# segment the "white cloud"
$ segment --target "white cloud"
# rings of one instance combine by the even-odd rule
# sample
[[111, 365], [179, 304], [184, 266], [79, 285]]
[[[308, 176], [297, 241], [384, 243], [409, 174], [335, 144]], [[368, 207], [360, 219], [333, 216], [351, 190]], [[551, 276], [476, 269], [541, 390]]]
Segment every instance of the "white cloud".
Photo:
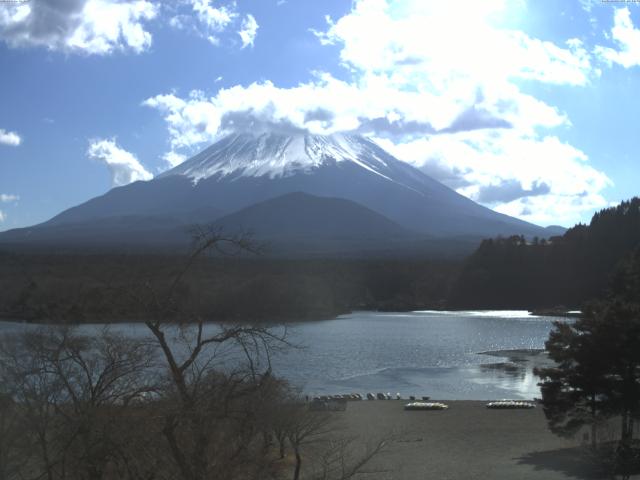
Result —
[[248, 14], [243, 20], [241, 25], [241, 29], [238, 33], [241, 38], [242, 44], [242, 48], [249, 46], [253, 47], [259, 26], [256, 20], [252, 15]]
[[190, 28], [203, 38], [205, 38], [214, 45], [220, 45], [220, 40], [219, 35], [229, 28], [239, 17], [236, 8], [235, 2], [230, 2], [225, 5], [213, 6], [213, 0], [184, 0], [173, 8], [179, 12], [168, 21], [172, 27], [180, 29]]
[[22, 141], [21, 137], [15, 132], [5, 130], [0, 128], [0, 144], [11, 146], [19, 146]]
[[51, 0], [35, 0], [27, 3], [3, 5], [0, 9], [0, 38], [13, 47], [44, 47], [50, 50], [89, 54], [107, 54], [121, 50], [131, 50], [137, 53], [147, 50], [152, 42], [152, 34], [145, 29], [145, 23], [155, 18], [159, 10], [158, 5], [146, 0], [71, 0], [67, 1]]
[[322, 43], [339, 46], [342, 62], [351, 72], [351, 81], [340, 80], [327, 73], [317, 72], [313, 80], [290, 88], [281, 88], [268, 81], [220, 89], [211, 97], [198, 90], [183, 97], [173, 93], [148, 98], [143, 104], [161, 111], [169, 129], [172, 152], [189, 151], [230, 131], [273, 129], [319, 133], [358, 132], [374, 137], [397, 156], [412, 163], [471, 198], [532, 221], [574, 222], [582, 212], [605, 205], [601, 192], [611, 181], [589, 165], [586, 154], [559, 139], [555, 130], [572, 126], [569, 117], [556, 107], [520, 90], [517, 82], [523, 79], [552, 85], [585, 86], [599, 74], [581, 40], [571, 38], [561, 45], [535, 38], [521, 31], [500, 27], [502, 19], [507, 18], [522, 4], [500, 0], [447, 2], [357, 0], [350, 13], [335, 21], [329, 19], [327, 32], [314, 32]]
[[591, 70], [588, 52], [580, 45], [574, 43], [566, 48], [534, 38], [521, 31], [495, 27], [496, 19], [519, 7], [518, 2], [461, 0], [457, 2], [425, 2], [421, 0], [406, 0], [402, 2], [379, 0], [361, 0], [356, 2], [353, 11], [335, 22], [329, 20], [329, 29], [325, 32], [316, 32], [322, 42], [342, 45], [341, 58], [346, 65], [368, 72], [383, 72], [394, 77], [399, 86], [417, 75], [422, 86], [437, 90], [464, 82], [502, 83], [512, 78], [532, 79], [547, 83], [581, 85], [588, 83]]
[[18, 195], [10, 194], [0, 194], [0, 203], [5, 203], [14, 202], [18, 201], [20, 197]]
[[152, 174], [148, 172], [133, 154], [119, 147], [116, 143], [114, 139], [109, 140], [104, 139], [91, 140], [87, 154], [90, 158], [104, 163], [109, 169], [111, 173], [113, 186], [122, 186], [138, 180], [149, 180], [153, 178]]
[[207, 40], [213, 45], [220, 46], [224, 40], [230, 37], [224, 35], [231, 32], [236, 32], [240, 38], [240, 49], [249, 46], [253, 46], [259, 26], [254, 16], [250, 14], [242, 16], [238, 11], [236, 2], [232, 0], [181, 0], [167, 8], [174, 13], [168, 22], [173, 28], [190, 31]]
[[570, 224], [578, 219], [581, 212], [608, 206], [600, 191], [612, 184], [606, 175], [590, 166], [585, 153], [551, 135], [537, 135], [527, 136], [513, 130], [503, 130], [494, 132], [478, 131], [438, 136], [397, 144], [385, 139], [378, 139], [378, 143], [391, 152], [465, 195], [500, 211], [536, 223], [547, 224], [551, 223]]
[[238, 15], [235, 11], [235, 3], [228, 6], [222, 6], [218, 8], [211, 6], [212, 0], [191, 0], [191, 4], [193, 9], [197, 14], [201, 22], [208, 26], [212, 31], [221, 31]]
[[626, 68], [640, 66], [640, 29], [635, 28], [632, 21], [629, 8], [625, 7], [615, 9], [614, 18], [614, 25], [611, 30], [611, 37], [618, 49], [601, 46], [596, 46], [594, 53], [611, 66], [614, 62]]
[[178, 153], [171, 151], [164, 154], [162, 158], [163, 158], [170, 168], [176, 167], [185, 161], [187, 157], [183, 154]]
[[581, 4], [582, 8], [585, 12], [590, 13], [592, 10], [593, 6], [597, 3], [601, 3], [601, 0], [579, 0], [580, 5]]
[[[0, 194], [0, 203], [14, 203], [18, 201], [19, 200], [19, 196], [18, 195], [10, 194]], [[5, 212], [1, 210], [0, 211], [0, 223], [3, 223], [6, 219], [7, 217]]]
[[451, 129], [468, 130], [499, 126], [507, 128], [516, 125], [525, 131], [539, 126], [554, 127], [566, 124], [568, 119], [556, 109], [534, 98], [506, 86], [501, 92], [496, 89], [466, 93], [459, 99], [422, 91], [411, 91], [399, 89], [382, 76], [368, 76], [356, 84], [339, 80], [328, 74], [321, 74], [314, 81], [289, 88], [280, 88], [269, 82], [253, 83], [246, 87], [238, 86], [219, 90], [215, 97], [206, 97], [201, 91], [194, 91], [184, 99], [172, 93], [148, 98], [143, 104], [164, 112], [173, 148], [188, 147], [215, 140], [220, 134], [239, 129], [283, 129], [306, 130], [316, 133], [328, 134], [339, 131], [358, 131], [371, 134], [388, 133], [401, 137], [405, 135], [423, 135]]

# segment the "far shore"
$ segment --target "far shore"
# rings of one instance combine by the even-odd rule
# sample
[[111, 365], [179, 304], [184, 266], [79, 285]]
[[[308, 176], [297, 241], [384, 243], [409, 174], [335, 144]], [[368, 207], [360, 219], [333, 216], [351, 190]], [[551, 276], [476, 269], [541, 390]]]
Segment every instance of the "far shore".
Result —
[[[362, 312], [366, 312], [386, 314], [395, 313], [444, 312], [456, 313], [475, 312], [506, 312], [517, 311], [512, 309], [432, 309], [416, 308], [410, 309], [397, 309], [393, 310], [377, 309], [355, 309], [348, 311], [312, 313], [298, 316], [289, 316], [280, 320], [272, 320], [261, 318], [223, 318], [212, 320], [206, 320], [207, 323], [220, 323], [224, 324], [243, 323], [258, 323], [266, 326], [274, 325], [300, 323], [333, 320], [337, 319], [341, 316]], [[68, 320], [53, 320], [49, 318], [41, 318], [21, 316], [13, 313], [6, 313], [0, 312], [0, 322], [51, 325], [93, 325], [135, 323], [144, 323], [149, 318], [131, 318], [127, 319], [119, 318], [98, 318], [92, 317], [74, 321]], [[574, 311], [546, 310], [540, 311], [523, 309], [521, 311], [533, 316], [544, 317], [575, 318], [580, 316], [580, 312]]]

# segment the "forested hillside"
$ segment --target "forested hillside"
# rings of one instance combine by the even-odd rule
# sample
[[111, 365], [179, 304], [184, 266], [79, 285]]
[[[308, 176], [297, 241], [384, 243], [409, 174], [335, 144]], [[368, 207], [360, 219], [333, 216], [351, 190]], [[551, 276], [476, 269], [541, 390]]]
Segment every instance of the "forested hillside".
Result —
[[[558, 238], [529, 240], [519, 236], [484, 240], [467, 261], [411, 258], [331, 259], [282, 259], [258, 257], [209, 258], [193, 267], [180, 292], [181, 305], [197, 311], [207, 319], [237, 321], [279, 321], [327, 318], [354, 310], [485, 309], [543, 309], [559, 307], [578, 310], [585, 301], [603, 295], [617, 266], [640, 246], [640, 197], [595, 214], [589, 225], [577, 225]], [[58, 322], [142, 320], [149, 313], [133, 307], [139, 289], [151, 289], [161, 295], [184, 265], [186, 257], [153, 255], [51, 255], [0, 253], [0, 318]]]
[[551, 308], [559, 306], [578, 309], [585, 300], [600, 296], [604, 293], [619, 262], [628, 256], [640, 243], [640, 198], [634, 198], [617, 206], [600, 211], [594, 215], [589, 225], [580, 224], [567, 231], [562, 237], [552, 237], [549, 241], [535, 239], [530, 242], [519, 236], [485, 240], [465, 263], [450, 295], [450, 306], [460, 308]]
[[[458, 263], [416, 259], [322, 260], [297, 260], [257, 258], [208, 258], [192, 267], [179, 292], [180, 307], [195, 311], [210, 320], [235, 321], [280, 321], [328, 318], [354, 310], [406, 310], [443, 307], [451, 280], [457, 277]], [[63, 321], [80, 322], [142, 320], [148, 316], [148, 312], [140, 308], [136, 298], [152, 291], [161, 296], [185, 265], [186, 257], [147, 255], [68, 255], [0, 254], [0, 318], [59, 323]]]

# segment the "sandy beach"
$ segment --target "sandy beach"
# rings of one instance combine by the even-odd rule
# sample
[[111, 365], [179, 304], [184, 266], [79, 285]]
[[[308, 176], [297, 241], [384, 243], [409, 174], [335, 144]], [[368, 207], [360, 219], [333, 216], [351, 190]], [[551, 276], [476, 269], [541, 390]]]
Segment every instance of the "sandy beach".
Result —
[[346, 435], [356, 435], [361, 439], [375, 439], [392, 432], [399, 433], [399, 439], [367, 466], [370, 473], [357, 477], [376, 480], [457, 479], [508, 479], [547, 480], [584, 478], [591, 479], [602, 478], [588, 460], [586, 449], [580, 445], [582, 438], [568, 440], [557, 437], [548, 430], [543, 411], [539, 406], [531, 410], [488, 410], [483, 401], [446, 401], [450, 408], [444, 411], [404, 411], [405, 400], [349, 402], [347, 411], [341, 414]]

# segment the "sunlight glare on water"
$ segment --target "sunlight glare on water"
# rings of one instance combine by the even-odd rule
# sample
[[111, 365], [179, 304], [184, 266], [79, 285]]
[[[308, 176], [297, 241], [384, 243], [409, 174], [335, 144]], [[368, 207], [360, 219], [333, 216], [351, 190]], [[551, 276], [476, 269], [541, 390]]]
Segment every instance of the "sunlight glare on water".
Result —
[[[539, 395], [536, 378], [531, 371], [535, 365], [548, 364], [547, 356], [541, 353], [555, 318], [529, 315], [526, 311], [420, 311], [403, 313], [383, 312], [356, 312], [330, 320], [287, 324], [288, 340], [297, 347], [278, 354], [273, 360], [274, 373], [285, 377], [307, 394], [314, 395], [359, 392], [399, 392], [406, 396], [412, 395], [446, 399], [532, 398]], [[140, 338], [150, 337], [144, 324], [118, 323], [109, 327], [114, 331]], [[0, 333], [9, 333], [36, 326], [4, 321], [0, 326]], [[96, 334], [104, 325], [83, 325], [78, 328], [81, 333]]]
[[405, 313], [356, 312], [333, 320], [297, 324], [291, 330], [291, 340], [304, 348], [291, 351], [275, 360], [275, 369], [311, 394], [330, 394], [346, 392], [386, 391], [401, 392], [406, 395], [429, 395], [435, 398], [458, 399], [483, 399], [508, 397], [531, 398], [540, 394], [532, 370], [534, 365], [547, 359], [545, 355], [521, 356], [515, 361], [511, 358], [479, 353], [509, 350], [538, 350], [543, 348], [555, 318], [534, 316], [525, 311], [473, 311], [455, 312], [421, 311]]

